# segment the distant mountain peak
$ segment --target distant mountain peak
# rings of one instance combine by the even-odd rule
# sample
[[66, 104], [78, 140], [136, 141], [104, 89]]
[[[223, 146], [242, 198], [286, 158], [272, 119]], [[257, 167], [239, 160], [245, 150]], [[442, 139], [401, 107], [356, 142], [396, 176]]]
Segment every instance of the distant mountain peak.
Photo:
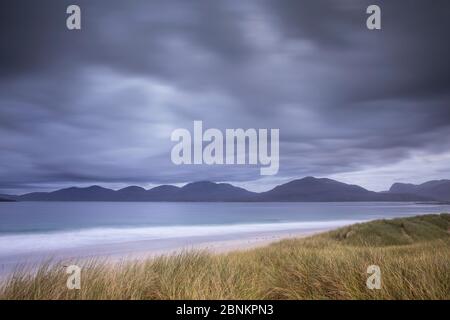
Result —
[[129, 186], [118, 190], [118, 192], [127, 192], [138, 191], [140, 192], [145, 191], [147, 190], [143, 188], [138, 186]]
[[[90, 190], [112, 190], [110, 189], [109, 189], [102, 187], [98, 185], [94, 185], [90, 186], [86, 188], [83, 189]], [[82, 189], [84, 188], [79, 188]]]
[[210, 181], [205, 180], [201, 181], [197, 181], [189, 183], [188, 183], [183, 187], [198, 186], [208, 186], [217, 185], [217, 183]]
[[432, 180], [421, 184], [401, 183], [394, 183], [389, 190], [390, 193], [397, 193], [412, 194], [420, 196], [427, 197], [437, 200], [444, 201], [450, 201], [450, 180], [444, 179], [439, 180]]

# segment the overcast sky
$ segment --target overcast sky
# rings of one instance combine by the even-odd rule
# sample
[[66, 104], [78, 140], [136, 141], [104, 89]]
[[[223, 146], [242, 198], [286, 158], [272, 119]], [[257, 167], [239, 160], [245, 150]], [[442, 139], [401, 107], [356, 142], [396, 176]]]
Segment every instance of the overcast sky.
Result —
[[[394, 182], [422, 182], [433, 179], [450, 178], [450, 22], [450, 2], [421, 0], [371, 1], [340, 0], [170, 1], [102, 1], [98, 0], [46, 1], [3, 0], [0, 7], [0, 193], [20, 193], [94, 184], [117, 188], [127, 185], [152, 186], [162, 184], [179, 184], [199, 180], [227, 181], [258, 191], [292, 179], [307, 176], [328, 177], [361, 185], [372, 190], [385, 190]], [[261, 178], [258, 166], [176, 166], [170, 160], [171, 147], [170, 134], [175, 128], [192, 128], [194, 120], [202, 120], [206, 128], [280, 128], [280, 170], [276, 176]], [[82, 31], [66, 30], [66, 6], [77, 3], [82, 9]], [[369, 31], [366, 27], [366, 7], [376, 3], [382, 8], [382, 31]]]

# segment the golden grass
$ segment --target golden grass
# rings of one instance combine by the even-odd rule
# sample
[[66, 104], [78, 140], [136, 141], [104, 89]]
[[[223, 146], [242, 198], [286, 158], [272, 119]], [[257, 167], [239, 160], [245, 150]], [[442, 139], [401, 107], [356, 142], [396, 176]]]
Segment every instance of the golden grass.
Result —
[[[63, 267], [55, 263], [41, 266], [36, 273], [18, 272], [8, 279], [0, 288], [0, 299], [450, 299], [450, 214], [440, 214], [401, 219], [375, 221], [351, 226], [303, 239], [285, 240], [265, 247], [242, 252], [215, 255], [200, 251], [186, 252], [171, 256], [152, 259], [141, 262], [110, 264], [93, 261], [83, 263], [81, 290], [68, 290], [66, 286], [67, 276]], [[370, 290], [366, 287], [367, 267], [374, 264], [381, 267], [382, 285], [380, 290]]]

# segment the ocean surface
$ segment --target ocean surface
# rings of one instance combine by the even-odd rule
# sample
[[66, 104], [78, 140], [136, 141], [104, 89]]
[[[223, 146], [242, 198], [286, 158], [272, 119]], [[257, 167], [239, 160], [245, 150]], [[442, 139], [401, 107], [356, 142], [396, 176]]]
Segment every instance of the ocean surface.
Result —
[[401, 217], [429, 213], [450, 212], [450, 205], [441, 205], [406, 203], [368, 202], [356, 203], [181, 203], [126, 202], [0, 202], [0, 272], [14, 264], [34, 261], [38, 258], [83, 257], [95, 256], [99, 254], [131, 254], [138, 250], [163, 250], [187, 247], [201, 242], [240, 239], [261, 234], [326, 230], [353, 223], [383, 218]]

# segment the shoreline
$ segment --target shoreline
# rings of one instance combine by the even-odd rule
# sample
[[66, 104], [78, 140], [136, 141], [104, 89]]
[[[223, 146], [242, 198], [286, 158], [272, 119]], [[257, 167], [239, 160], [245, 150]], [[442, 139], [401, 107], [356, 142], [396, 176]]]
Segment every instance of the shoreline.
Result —
[[188, 251], [206, 251], [212, 254], [224, 254], [234, 252], [245, 251], [261, 247], [264, 247], [276, 242], [287, 239], [299, 238], [303, 238], [338, 228], [322, 228], [324, 229], [310, 230], [293, 230], [287, 231], [265, 232], [260, 233], [249, 236], [245, 236], [240, 239], [212, 240], [181, 246], [177, 248], [164, 249], [160, 250], [144, 250], [125, 255], [119, 254], [110, 255], [105, 257], [107, 262], [115, 262], [119, 261], [123, 262], [134, 261], [142, 261], [161, 256], [168, 256], [177, 254]]
[[18, 270], [28, 273], [33, 273], [34, 269], [45, 263], [66, 265], [71, 264], [83, 264], [92, 261], [100, 261], [109, 264], [118, 264], [140, 262], [162, 256], [169, 256], [188, 251], [206, 251], [212, 254], [224, 254], [232, 252], [244, 251], [267, 246], [271, 244], [285, 239], [298, 238], [302, 238], [339, 228], [340, 227], [329, 227], [327, 228], [306, 229], [297, 230], [269, 231], [245, 234], [241, 235], [238, 239], [233, 234], [226, 237], [216, 237], [212, 236], [204, 237], [191, 237], [189, 243], [180, 243], [186, 240], [185, 238], [175, 239], [165, 248], [156, 248], [152, 247], [151, 241], [146, 240], [111, 244], [106, 246], [92, 246], [88, 248], [78, 248], [67, 250], [60, 250], [47, 255], [31, 255], [25, 259], [21, 259], [12, 257], [9, 261], [0, 259], [0, 281], [5, 279]]
[[[182, 246], [183, 253], [175, 256], [176, 250], [165, 250], [163, 259], [150, 259], [163, 252], [136, 251], [131, 254], [118, 255], [119, 259], [95, 259], [56, 261], [42, 265], [34, 264], [34, 268], [23, 269], [0, 282], [0, 298], [15, 300], [31, 299], [36, 300], [170, 300], [275, 299], [397, 299], [448, 299], [447, 273], [442, 273], [443, 268], [450, 260], [449, 240], [450, 214], [444, 213], [401, 218], [375, 220], [360, 224], [352, 224], [339, 231], [333, 231], [309, 238], [303, 238], [326, 230], [289, 231], [281, 233], [254, 234], [245, 238], [198, 242], [190, 246]], [[366, 278], [360, 275], [376, 261], [384, 271], [383, 284], [384, 290], [366, 290]], [[67, 290], [68, 265], [80, 266], [83, 291]], [[270, 243], [291, 237], [300, 238], [295, 241], [288, 241], [266, 246]], [[214, 254], [207, 254], [203, 251], [188, 251], [197, 249], [209, 251]], [[411, 272], [411, 270], [428, 271], [424, 272]]]

